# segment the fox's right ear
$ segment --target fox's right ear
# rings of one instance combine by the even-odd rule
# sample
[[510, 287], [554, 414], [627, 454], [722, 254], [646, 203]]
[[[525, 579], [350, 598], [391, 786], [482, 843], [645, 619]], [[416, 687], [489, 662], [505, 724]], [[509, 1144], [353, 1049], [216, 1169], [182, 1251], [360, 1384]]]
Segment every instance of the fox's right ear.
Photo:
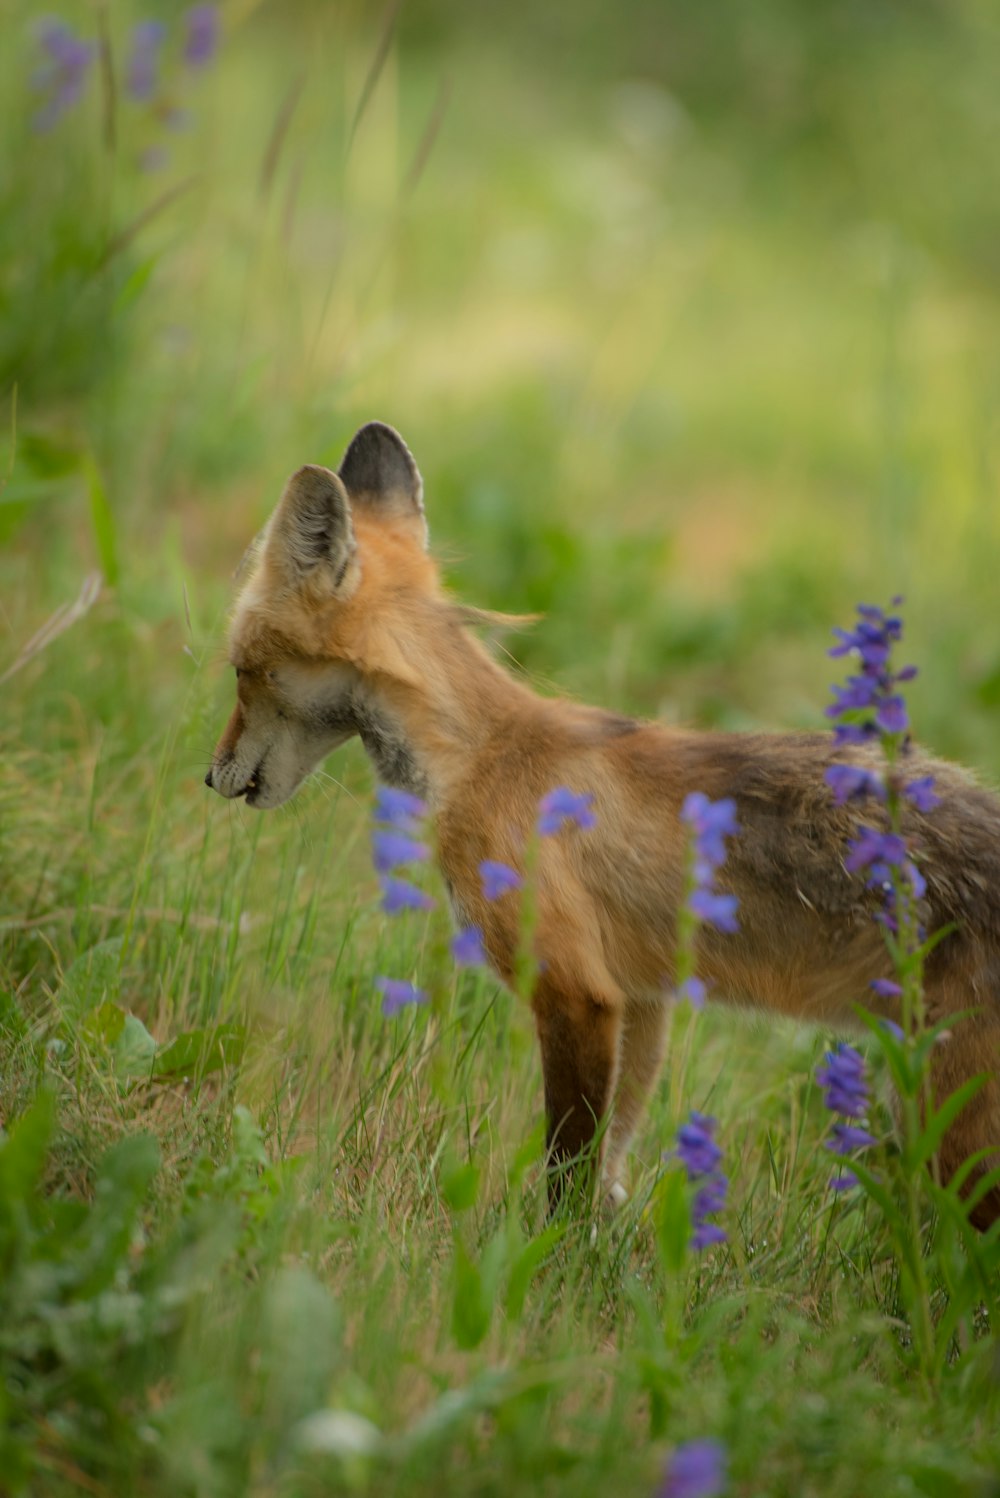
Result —
[[349, 499], [343, 483], [337, 474], [319, 465], [306, 465], [298, 470], [288, 481], [268, 529], [267, 550], [280, 563], [293, 585], [306, 583], [332, 595], [351, 592], [356, 548]]

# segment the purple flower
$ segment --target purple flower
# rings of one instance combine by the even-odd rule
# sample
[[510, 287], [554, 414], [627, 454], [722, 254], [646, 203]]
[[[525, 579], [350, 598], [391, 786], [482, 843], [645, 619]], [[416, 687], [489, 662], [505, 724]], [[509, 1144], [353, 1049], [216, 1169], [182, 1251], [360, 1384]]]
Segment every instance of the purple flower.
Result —
[[898, 1042], [902, 1043], [905, 1038], [903, 1030], [899, 1024], [888, 1018], [885, 1017], [880, 1020], [880, 1026], [895, 1038]]
[[565, 786], [559, 786], [545, 795], [539, 803], [538, 833], [542, 836], [549, 836], [558, 832], [567, 823], [583, 830], [593, 829], [597, 820], [592, 808], [594, 797], [592, 793], [575, 793]]
[[392, 827], [401, 832], [412, 835], [419, 831], [419, 821], [426, 816], [427, 810], [426, 804], [417, 796], [401, 790], [380, 786], [376, 794], [375, 821]]
[[861, 673], [849, 677], [846, 686], [832, 688], [835, 700], [826, 710], [827, 717], [838, 721], [835, 731], [835, 742], [840, 745], [861, 743], [880, 732], [891, 737], [908, 732], [909, 724], [905, 701], [893, 688], [915, 676], [915, 667], [905, 667], [894, 674], [891, 669], [892, 645], [902, 638], [902, 622], [899, 617], [887, 615], [879, 608], [871, 605], [857, 605], [858, 623], [853, 631], [834, 629], [839, 642], [828, 653], [835, 658], [855, 651], [861, 663]]
[[680, 815], [681, 822], [690, 830], [691, 856], [688, 887], [685, 902], [686, 908], [697, 922], [711, 924], [721, 932], [734, 933], [739, 929], [736, 917], [738, 897], [716, 893], [714, 876], [726, 857], [725, 839], [739, 833], [740, 827], [736, 819], [736, 804], [732, 797], [713, 802], [702, 792], [696, 791], [687, 795], [682, 805]]
[[841, 1169], [840, 1173], [829, 1181], [829, 1188], [837, 1193], [855, 1188], [859, 1183], [858, 1178], [851, 1170]]
[[217, 5], [201, 4], [190, 8], [186, 14], [186, 35], [183, 52], [185, 62], [192, 68], [201, 68], [211, 63], [217, 50], [219, 30]]
[[156, 90], [158, 78], [159, 52], [166, 34], [166, 27], [160, 22], [154, 20], [139, 23], [134, 27], [132, 35], [132, 48], [126, 72], [126, 90], [132, 99], [144, 101], [152, 97]]
[[714, 803], [702, 792], [696, 791], [687, 795], [682, 805], [680, 819], [692, 832], [698, 858], [715, 869], [725, 863], [726, 853], [724, 838], [738, 835], [741, 829], [736, 819], [736, 802], [731, 798], [724, 798]]
[[679, 1129], [675, 1156], [684, 1165], [690, 1179], [710, 1175], [722, 1160], [722, 1151], [714, 1139], [717, 1120], [693, 1110], [689, 1120]]
[[903, 991], [901, 985], [894, 980], [880, 978], [871, 981], [870, 986], [877, 996], [883, 998], [901, 997]]
[[866, 722], [861, 725], [848, 722], [837, 724], [834, 729], [834, 747], [840, 747], [864, 744], [876, 736], [877, 730], [874, 722]]
[[909, 726], [909, 720], [904, 700], [901, 696], [893, 695], [884, 698], [878, 705], [875, 718], [877, 727], [883, 732], [889, 734], [896, 734], [905, 733]]
[[816, 1079], [825, 1092], [824, 1102], [827, 1109], [850, 1118], [860, 1118], [867, 1112], [869, 1096], [864, 1057], [854, 1048], [843, 1041], [833, 1050], [826, 1053], [825, 1064], [817, 1069]]
[[920, 813], [927, 813], [933, 810], [941, 801], [935, 790], [933, 776], [928, 775], [909, 782], [904, 788], [903, 794]]
[[699, 1010], [703, 1008], [707, 998], [707, 989], [705, 983], [698, 976], [690, 976], [677, 988], [677, 998], [681, 1000], [687, 1000], [695, 1010]]
[[721, 1442], [709, 1439], [697, 1439], [678, 1444], [667, 1463], [662, 1483], [655, 1498], [718, 1498], [726, 1487], [726, 1458], [725, 1449]]
[[429, 910], [434, 908], [435, 901], [423, 891], [406, 881], [386, 875], [380, 879], [382, 894], [381, 908], [386, 914], [393, 915], [405, 910]]
[[688, 900], [689, 908], [699, 921], [709, 924], [724, 933], [733, 934], [739, 932], [739, 925], [735, 915], [739, 904], [737, 896], [717, 894], [705, 888], [694, 888]]
[[478, 927], [472, 926], [462, 930], [453, 937], [450, 946], [452, 957], [458, 966], [484, 966], [488, 964], [488, 958], [483, 946], [481, 933]]
[[886, 798], [886, 790], [880, 774], [856, 764], [836, 764], [828, 767], [824, 774], [825, 783], [832, 789], [835, 805], [843, 805], [850, 801], [865, 799], [870, 795], [883, 802]]
[[723, 1153], [713, 1138], [717, 1123], [715, 1119], [693, 1111], [689, 1120], [680, 1128], [674, 1156], [684, 1165], [689, 1182], [697, 1186], [692, 1205], [691, 1217], [693, 1233], [690, 1246], [697, 1252], [713, 1244], [726, 1241], [726, 1231], [706, 1219], [725, 1208], [728, 1185], [726, 1176], [718, 1169]]
[[851, 676], [846, 687], [839, 687], [835, 685], [831, 688], [835, 699], [825, 710], [826, 716], [836, 718], [847, 712], [861, 711], [874, 705], [878, 698], [878, 682], [874, 678]]
[[[826, 1054], [826, 1065], [817, 1068], [816, 1077], [825, 1092], [824, 1102], [827, 1108], [843, 1117], [834, 1124], [825, 1147], [838, 1156], [845, 1156], [874, 1145], [878, 1141], [865, 1128], [842, 1120], [861, 1119], [866, 1112], [870, 1102], [864, 1057], [850, 1045], [842, 1043]], [[852, 1172], [843, 1172], [831, 1181], [831, 1188], [838, 1191], [851, 1189], [858, 1181]]]
[[483, 895], [487, 901], [493, 901], [510, 891], [520, 888], [524, 882], [521, 875], [504, 863], [485, 859], [479, 866]]
[[374, 869], [381, 873], [388, 873], [393, 869], [407, 863], [425, 861], [430, 857], [430, 848], [425, 844], [415, 840], [400, 831], [374, 831], [372, 839]]
[[82, 95], [88, 72], [95, 53], [95, 47], [76, 35], [70, 26], [54, 19], [42, 24], [37, 32], [46, 60], [33, 76], [33, 86], [38, 90], [49, 94], [48, 100], [33, 122], [35, 130], [47, 131], [67, 112], [77, 104]]
[[825, 1147], [837, 1155], [848, 1155], [858, 1150], [870, 1147], [879, 1141], [867, 1130], [857, 1126], [844, 1123], [835, 1123], [832, 1128], [832, 1138], [827, 1141]]
[[859, 830], [860, 836], [849, 841], [845, 867], [848, 872], [860, 872], [877, 865], [902, 866], [906, 857], [906, 844], [901, 836], [891, 833], [882, 833], [868, 826], [861, 826]]
[[427, 1002], [427, 993], [407, 981], [381, 977], [375, 979], [375, 986], [382, 994], [382, 1013], [385, 1018], [395, 1016], [402, 1008], [412, 1005], [420, 1005]]

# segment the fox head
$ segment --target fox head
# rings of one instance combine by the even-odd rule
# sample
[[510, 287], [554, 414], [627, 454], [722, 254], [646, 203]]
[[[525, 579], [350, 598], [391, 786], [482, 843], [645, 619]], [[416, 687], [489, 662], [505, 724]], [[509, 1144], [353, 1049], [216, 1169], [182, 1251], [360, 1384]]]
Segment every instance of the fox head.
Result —
[[306, 465], [292, 476], [269, 523], [249, 577], [236, 603], [229, 637], [229, 656], [236, 675], [236, 705], [216, 748], [205, 783], [227, 798], [244, 797], [247, 805], [263, 810], [283, 804], [328, 753], [355, 734], [360, 734], [384, 781], [422, 791], [421, 775], [392, 710], [392, 689], [415, 679], [419, 666], [413, 643], [419, 636], [419, 621], [440, 597], [436, 570], [428, 555], [420, 473], [407, 446], [391, 427], [372, 422], [356, 432], [336, 473], [320, 466]]

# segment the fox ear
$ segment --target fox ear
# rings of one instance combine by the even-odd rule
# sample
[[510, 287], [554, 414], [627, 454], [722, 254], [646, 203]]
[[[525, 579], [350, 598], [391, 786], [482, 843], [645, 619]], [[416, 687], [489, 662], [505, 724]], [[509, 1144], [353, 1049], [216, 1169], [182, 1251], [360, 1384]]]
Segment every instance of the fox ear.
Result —
[[388, 519], [407, 523], [422, 546], [427, 546], [427, 528], [424, 514], [422, 477], [408, 448], [394, 428], [380, 422], [371, 422], [359, 429], [351, 441], [339, 469], [339, 474], [353, 503], [372, 507]]
[[321, 466], [307, 465], [298, 470], [288, 481], [268, 531], [268, 547], [276, 549], [290, 579], [297, 584], [307, 581], [332, 593], [343, 592], [349, 581], [348, 575], [356, 550], [349, 499], [343, 483], [337, 474]]

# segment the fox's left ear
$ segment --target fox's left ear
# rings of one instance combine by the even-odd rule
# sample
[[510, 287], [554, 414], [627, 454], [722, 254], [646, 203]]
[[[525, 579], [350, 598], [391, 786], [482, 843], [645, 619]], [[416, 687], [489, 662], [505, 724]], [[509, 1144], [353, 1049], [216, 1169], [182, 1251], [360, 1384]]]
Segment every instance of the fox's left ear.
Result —
[[405, 524], [424, 548], [427, 544], [427, 529], [423, 504], [423, 486], [420, 472], [406, 444], [393, 428], [381, 422], [371, 422], [360, 428], [351, 441], [338, 472], [354, 506], [367, 506], [395, 522]]

